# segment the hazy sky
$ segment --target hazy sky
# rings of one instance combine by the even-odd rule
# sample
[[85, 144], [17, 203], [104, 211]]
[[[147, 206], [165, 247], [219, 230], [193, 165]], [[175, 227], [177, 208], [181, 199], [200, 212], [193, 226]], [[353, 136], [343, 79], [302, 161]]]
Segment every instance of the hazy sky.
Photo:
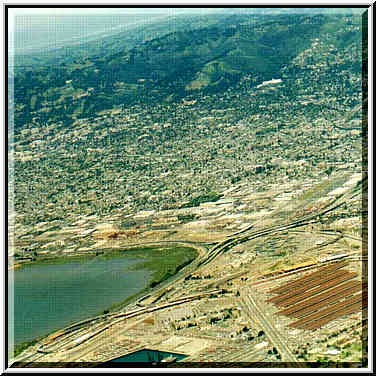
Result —
[[118, 13], [127, 14], [158, 13], [162, 14], [179, 13], [203, 13], [215, 12], [219, 10], [219, 8], [171, 8], [157, 8], [159, 7], [151, 8], [78, 8], [52, 8], [9, 8], [9, 15], [18, 15], [22, 16], [33, 15], [82, 15], [105, 14], [120, 14]]
[[168, 13], [171, 8], [160, 8], [156, 9], [146, 8], [78, 8], [80, 7], [72, 8], [22, 8], [10, 9], [10, 11], [16, 15], [71, 15], [78, 14], [82, 15], [99, 14], [128, 13], [140, 13], [153, 11], [154, 12]]
[[88, 16], [92, 15], [130, 14], [145, 14], [149, 13], [155, 15], [171, 15], [183, 13], [213, 13], [221, 10], [218, 8], [157, 8], [159, 7], [151, 8], [97, 8], [52, 8], [9, 8], [9, 18], [8, 23], [10, 32], [14, 31], [14, 16], [53, 16], [60, 17], [58, 16], [78, 15], [83, 16], [88, 15]]
[[[149, 8], [142, 7], [138, 8], [126, 8], [126, 3], [124, 4], [119, 4], [125, 7], [113, 8], [102, 8], [98, 7], [94, 8], [81, 8], [77, 7], [67, 8], [63, 8], [53, 7], [53, 3], [50, 8], [8, 8], [9, 16], [8, 24], [10, 32], [14, 31], [14, 16], [53, 16], [60, 17], [58, 16], [78, 15], [82, 16], [99, 15], [142, 14], [153, 14], [153, 16], [173, 15], [177, 14], [188, 13], [203, 14], [220, 12], [225, 9], [220, 8], [221, 4], [217, 4], [218, 8], [209, 8], [205, 7], [199, 8], [160, 8], [156, 5], [155, 7]], [[30, 21], [29, 23], [31, 26], [33, 17], [30, 17]], [[264, 8], [268, 8], [267, 3]], [[154, 6], [151, 2], [150, 6]]]

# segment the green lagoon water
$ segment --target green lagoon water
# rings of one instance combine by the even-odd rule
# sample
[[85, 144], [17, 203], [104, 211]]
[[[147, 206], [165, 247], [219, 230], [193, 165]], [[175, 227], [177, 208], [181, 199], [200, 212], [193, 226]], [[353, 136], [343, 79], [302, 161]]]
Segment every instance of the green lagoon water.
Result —
[[[17, 344], [40, 337], [80, 320], [99, 314], [112, 305], [120, 302], [130, 296], [139, 292], [149, 284], [152, 276], [150, 270], [131, 270], [132, 267], [142, 259], [119, 257], [107, 259], [95, 258], [84, 262], [74, 261], [65, 264], [29, 265], [8, 274], [8, 294], [9, 298], [8, 313], [8, 329], [10, 333], [14, 329], [14, 343]], [[12, 289], [14, 293], [14, 304], [12, 304]]]

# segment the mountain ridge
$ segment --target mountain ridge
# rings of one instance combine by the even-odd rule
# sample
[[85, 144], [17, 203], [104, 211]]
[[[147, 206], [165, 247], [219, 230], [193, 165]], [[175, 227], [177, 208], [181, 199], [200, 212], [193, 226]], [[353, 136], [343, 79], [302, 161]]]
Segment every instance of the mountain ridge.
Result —
[[289, 65], [293, 58], [309, 46], [314, 37], [321, 37], [341, 48], [356, 42], [357, 33], [346, 35], [340, 31], [347, 21], [338, 17], [319, 15], [280, 15], [268, 17], [269, 22], [263, 22], [250, 16], [231, 16], [224, 21], [226, 27], [212, 26], [186, 31], [176, 31], [150, 40], [146, 40], [130, 49], [124, 49], [115, 53], [88, 57], [56, 66], [48, 66], [25, 71], [15, 70], [15, 129], [22, 128], [22, 123], [29, 122], [36, 116], [45, 124], [52, 121], [63, 121], [72, 123], [76, 119], [91, 116], [103, 110], [135, 104], [178, 101], [187, 96], [195, 96], [221, 92], [234, 85], [244, 76], [250, 74], [255, 85], [279, 76], [283, 67]]

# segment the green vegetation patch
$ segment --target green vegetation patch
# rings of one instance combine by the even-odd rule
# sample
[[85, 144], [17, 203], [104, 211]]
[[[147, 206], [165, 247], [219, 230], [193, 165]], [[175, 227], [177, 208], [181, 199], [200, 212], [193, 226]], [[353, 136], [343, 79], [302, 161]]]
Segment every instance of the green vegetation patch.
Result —
[[147, 287], [138, 293], [130, 296], [121, 302], [115, 304], [105, 310], [106, 313], [120, 309], [124, 307], [136, 298], [146, 293], [161, 283], [174, 275], [180, 270], [192, 262], [197, 256], [197, 252], [194, 248], [184, 247], [145, 247], [143, 248], [131, 248], [109, 253], [105, 253], [99, 257], [106, 259], [112, 257], [116, 254], [117, 256], [135, 258], [142, 258], [146, 260], [139, 262], [130, 269], [133, 270], [141, 270], [145, 269], [152, 272], [152, 279], [148, 287]]
[[[128, 303], [174, 275], [183, 268], [191, 263], [197, 256], [197, 251], [193, 248], [188, 247], [160, 246], [146, 247], [131, 248], [120, 250], [103, 250], [85, 255], [67, 256], [57, 256], [45, 258], [41, 258], [29, 263], [22, 264], [22, 267], [32, 267], [36, 265], [63, 264], [75, 262], [79, 262], [83, 263], [91, 260], [95, 258], [99, 260], [107, 260], [116, 257], [126, 257], [134, 259], [142, 259], [137, 264], [131, 267], [131, 270], [141, 270], [145, 269], [152, 272], [152, 279], [148, 287], [134, 295], [129, 296], [124, 300], [111, 306], [104, 311], [108, 312], [113, 311], [125, 306]], [[34, 343], [29, 344], [25, 342], [25, 347], [20, 348], [18, 353], [22, 352], [25, 348], [30, 346]], [[104, 313], [98, 311], [98, 315]]]
[[179, 221], [183, 221], [181, 222], [186, 223], [194, 220], [198, 217], [194, 214], [189, 214], [183, 215], [181, 214], [177, 216]]
[[181, 208], [197, 207], [198, 206], [202, 203], [209, 202], [215, 202], [219, 200], [222, 196], [222, 195], [215, 192], [209, 192], [209, 193], [202, 195], [199, 196], [193, 199], [189, 202], [181, 206]]
[[31, 346], [33, 346], [39, 342], [43, 337], [39, 337], [41, 338], [38, 338], [18, 344], [15, 345], [14, 350], [14, 357], [16, 357], [24, 351]]
[[[135, 270], [146, 269], [153, 272], [153, 279], [150, 284], [150, 287], [154, 287], [177, 273], [181, 269], [190, 263], [195, 259], [197, 252], [192, 248], [180, 247], [172, 248], [150, 248], [147, 254], [147, 261], [138, 263], [132, 268]], [[130, 252], [133, 256], [134, 252]]]

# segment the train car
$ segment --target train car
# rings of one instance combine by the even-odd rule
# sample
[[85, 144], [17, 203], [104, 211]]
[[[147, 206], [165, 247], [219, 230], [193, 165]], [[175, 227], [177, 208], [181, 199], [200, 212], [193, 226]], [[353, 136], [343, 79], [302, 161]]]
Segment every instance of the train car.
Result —
[[45, 341], [47, 343], [49, 343], [53, 341], [57, 338], [65, 334], [65, 331], [64, 330], [60, 330], [56, 332], [47, 337]]
[[318, 262], [314, 261], [308, 261], [306, 262], [305, 262], [293, 265], [291, 267], [283, 268], [281, 269], [283, 273], [291, 272], [292, 271], [307, 267], [315, 265]]
[[300, 264], [295, 264], [289, 267], [284, 267], [280, 269], [270, 272], [263, 273], [259, 278], [263, 279], [276, 276], [290, 272], [294, 271], [317, 264], [317, 261], [306, 261], [308, 262], [298, 263]]

